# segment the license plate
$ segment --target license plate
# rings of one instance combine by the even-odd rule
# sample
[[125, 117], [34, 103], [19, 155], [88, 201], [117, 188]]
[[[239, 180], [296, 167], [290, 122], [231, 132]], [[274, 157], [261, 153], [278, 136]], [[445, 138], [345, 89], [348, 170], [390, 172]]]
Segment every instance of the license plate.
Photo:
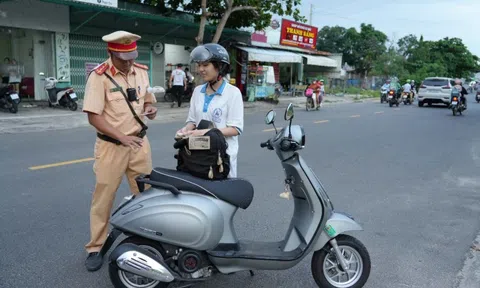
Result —
[[408, 97], [405, 95], [402, 97], [405, 99]]
[[457, 101], [451, 101], [453, 102], [450, 104], [455, 105], [457, 104]]
[[18, 94], [10, 94], [11, 99], [14, 100], [18, 99], [19, 98]]
[[77, 98], [77, 95], [74, 93], [70, 93], [69, 95], [71, 99], [73, 99]]
[[388, 99], [392, 99], [394, 97], [390, 95], [389, 94]]

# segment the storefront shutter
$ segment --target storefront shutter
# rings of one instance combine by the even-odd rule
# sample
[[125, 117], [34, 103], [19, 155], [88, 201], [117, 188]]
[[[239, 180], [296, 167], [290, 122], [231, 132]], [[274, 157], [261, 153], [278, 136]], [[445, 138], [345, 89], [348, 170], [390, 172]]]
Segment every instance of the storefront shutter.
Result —
[[[71, 83], [76, 93], [80, 98], [84, 97], [88, 63], [95, 64], [99, 64], [107, 60], [106, 43], [102, 41], [101, 37], [74, 34], [70, 34], [70, 54], [71, 76]], [[151, 67], [150, 58], [150, 44], [143, 42], [137, 42], [139, 56], [135, 62]], [[150, 76], [151, 70], [147, 70]]]

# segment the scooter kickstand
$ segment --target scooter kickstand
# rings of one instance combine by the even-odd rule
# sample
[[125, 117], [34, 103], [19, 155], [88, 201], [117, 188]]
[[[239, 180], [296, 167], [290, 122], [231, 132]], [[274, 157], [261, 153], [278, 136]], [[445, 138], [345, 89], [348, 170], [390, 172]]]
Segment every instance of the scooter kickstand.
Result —
[[251, 276], [254, 276], [255, 275], [253, 270], [249, 270]]

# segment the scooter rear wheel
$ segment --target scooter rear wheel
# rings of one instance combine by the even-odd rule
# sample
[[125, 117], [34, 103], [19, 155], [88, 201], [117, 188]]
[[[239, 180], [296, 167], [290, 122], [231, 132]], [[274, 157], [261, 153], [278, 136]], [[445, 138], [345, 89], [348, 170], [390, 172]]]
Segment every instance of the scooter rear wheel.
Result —
[[16, 113], [18, 112], [18, 104], [14, 102], [11, 103], [12, 105], [9, 109], [10, 112], [15, 114]]
[[76, 111], [78, 107], [77, 103], [72, 101], [72, 103], [71, 101], [68, 107], [71, 111]]
[[330, 288], [359, 288], [363, 287], [369, 278], [371, 267], [371, 262], [369, 254], [366, 248], [360, 241], [353, 237], [346, 235], [340, 235], [336, 237], [339, 248], [347, 263], [348, 269], [345, 273], [336, 257], [333, 247], [329, 243], [322, 249], [315, 252], [312, 258], [311, 267], [313, 277], [316, 283], [319, 287]]
[[[135, 275], [132, 273], [126, 272], [119, 269], [114, 265], [109, 265], [109, 273], [111, 281], [115, 288], [166, 288], [171, 283], [166, 283], [151, 279]], [[145, 249], [159, 257], [165, 260], [165, 251], [161, 245], [153, 241], [139, 237], [132, 237], [124, 240], [119, 245], [127, 243], [135, 244]]]

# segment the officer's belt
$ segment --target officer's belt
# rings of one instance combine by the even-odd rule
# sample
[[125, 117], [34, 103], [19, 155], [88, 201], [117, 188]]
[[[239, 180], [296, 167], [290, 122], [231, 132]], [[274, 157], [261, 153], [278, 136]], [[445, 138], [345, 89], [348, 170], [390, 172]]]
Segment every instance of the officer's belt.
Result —
[[[102, 140], [113, 143], [117, 145], [121, 145], [122, 144], [121, 141], [118, 140], [109, 136], [102, 134], [97, 132], [97, 137]], [[136, 135], [139, 137], [143, 138], [143, 136]]]

